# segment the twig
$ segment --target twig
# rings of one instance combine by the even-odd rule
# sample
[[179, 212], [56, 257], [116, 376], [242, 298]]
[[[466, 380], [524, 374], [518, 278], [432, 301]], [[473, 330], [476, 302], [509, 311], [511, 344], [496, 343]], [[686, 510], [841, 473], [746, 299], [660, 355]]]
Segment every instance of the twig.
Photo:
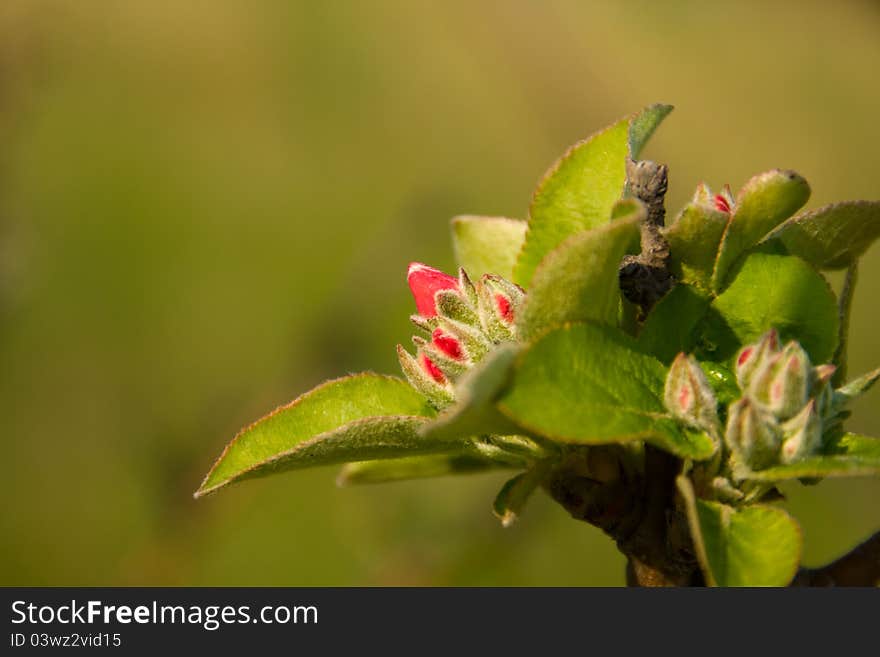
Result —
[[619, 269], [619, 279], [621, 291], [628, 300], [640, 307], [642, 316], [646, 316], [650, 309], [672, 288], [673, 280], [668, 268], [670, 253], [668, 244], [661, 231], [664, 224], [665, 212], [664, 201], [668, 180], [668, 166], [650, 161], [631, 161], [627, 163], [627, 192], [644, 203], [648, 213], [641, 227], [641, 251], [639, 255], [625, 257]]
[[880, 530], [872, 536], [842, 557], [825, 566], [814, 569], [801, 569], [790, 586], [828, 587], [833, 586], [877, 586], [880, 582]]

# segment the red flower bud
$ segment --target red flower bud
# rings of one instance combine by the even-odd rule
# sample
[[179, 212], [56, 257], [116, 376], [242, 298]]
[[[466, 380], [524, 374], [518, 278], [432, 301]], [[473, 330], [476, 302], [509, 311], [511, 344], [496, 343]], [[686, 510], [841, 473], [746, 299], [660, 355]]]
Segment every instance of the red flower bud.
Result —
[[423, 368], [436, 382], [441, 384], [445, 383], [445, 376], [436, 364], [426, 355], [423, 352], [420, 356], [420, 361]]
[[457, 360], [462, 359], [464, 354], [460, 343], [456, 338], [443, 332], [439, 327], [432, 332], [433, 344], [442, 352], [451, 358]]
[[410, 263], [408, 270], [407, 280], [413, 295], [419, 314], [423, 317], [433, 317], [437, 315], [435, 296], [438, 291], [447, 289], [458, 290], [460, 285], [458, 279], [421, 263]]

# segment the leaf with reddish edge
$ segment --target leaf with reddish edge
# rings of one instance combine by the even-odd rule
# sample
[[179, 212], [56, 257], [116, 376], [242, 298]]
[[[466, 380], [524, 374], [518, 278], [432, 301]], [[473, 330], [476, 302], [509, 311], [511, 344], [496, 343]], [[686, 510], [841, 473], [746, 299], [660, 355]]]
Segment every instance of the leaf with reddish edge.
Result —
[[236, 481], [298, 468], [362, 460], [461, 450], [462, 442], [424, 439], [417, 430], [436, 414], [425, 398], [401, 379], [369, 373], [364, 373], [326, 382], [242, 430], [225, 449], [196, 493], [197, 498]]

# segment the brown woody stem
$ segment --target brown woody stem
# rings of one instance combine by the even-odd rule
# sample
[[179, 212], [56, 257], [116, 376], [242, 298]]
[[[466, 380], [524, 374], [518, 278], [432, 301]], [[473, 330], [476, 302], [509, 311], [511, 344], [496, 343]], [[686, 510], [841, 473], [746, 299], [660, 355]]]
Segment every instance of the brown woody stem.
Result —
[[817, 587], [840, 586], [848, 587], [853, 586], [877, 586], [880, 582], [880, 530], [872, 536], [845, 555], [834, 561], [822, 567], [813, 569], [801, 569], [793, 581], [791, 586], [812, 586]]

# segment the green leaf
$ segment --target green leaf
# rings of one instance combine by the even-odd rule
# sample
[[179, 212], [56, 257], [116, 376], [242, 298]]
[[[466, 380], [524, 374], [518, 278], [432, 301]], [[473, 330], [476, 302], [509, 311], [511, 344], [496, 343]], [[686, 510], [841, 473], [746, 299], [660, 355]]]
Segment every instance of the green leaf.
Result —
[[880, 235], [880, 201], [849, 201], [829, 205], [793, 217], [777, 228], [768, 238], [779, 238], [791, 254], [799, 256], [820, 269], [840, 269], [846, 267], [862, 255]]
[[763, 505], [752, 505], [738, 509], [719, 503], [696, 499], [689, 478], [680, 475], [678, 485], [686, 504], [689, 524], [700, 563], [708, 584], [715, 586], [787, 586], [795, 576], [800, 562], [802, 547], [802, 534], [797, 522], [783, 510]]
[[709, 314], [703, 326], [703, 338], [711, 352], [708, 359], [721, 361], [732, 356], [741, 345], [755, 341], [771, 328], [776, 328], [783, 340], [798, 339], [814, 363], [826, 363], [832, 358], [838, 339], [838, 311], [834, 295], [825, 279], [805, 262], [795, 257], [754, 252], [746, 258], [727, 289], [712, 302]]
[[242, 430], [225, 449], [195, 495], [199, 497], [235, 481], [291, 469], [377, 458], [388, 458], [424, 453], [454, 451], [462, 446], [422, 438], [417, 431], [434, 413], [425, 398], [400, 379], [369, 373], [363, 373], [326, 382]]
[[628, 153], [629, 119], [623, 119], [606, 129], [574, 145], [550, 169], [539, 184], [531, 202], [528, 231], [514, 271], [514, 281], [528, 288], [535, 270], [545, 255], [562, 243], [570, 235], [608, 223], [613, 206], [622, 194], [626, 178], [625, 164]]
[[805, 179], [794, 171], [773, 170], [754, 177], [747, 182], [737, 196], [735, 207], [724, 233], [713, 272], [712, 283], [713, 290], [717, 292], [723, 288], [728, 270], [744, 252], [759, 242], [770, 232], [804, 205], [810, 196], [810, 188]]
[[638, 337], [640, 347], [666, 364], [670, 363], [679, 352], [690, 353], [695, 345], [697, 337], [695, 329], [709, 310], [710, 299], [690, 285], [679, 284], [661, 299], [648, 316]]
[[547, 472], [547, 466], [539, 464], [528, 471], [520, 474], [507, 481], [497, 495], [493, 505], [493, 511], [504, 527], [510, 527], [520, 516], [527, 501], [542, 482]]
[[602, 325], [585, 323], [569, 325], [548, 332], [530, 344], [518, 358], [512, 381], [498, 404], [502, 412], [530, 432], [563, 443], [596, 444], [646, 440], [684, 458], [705, 459], [714, 454], [714, 444], [705, 434], [683, 430], [667, 413], [662, 401], [666, 368], [656, 359], [637, 350], [635, 341], [618, 330]]
[[548, 327], [570, 321], [592, 319], [611, 324], [617, 322], [620, 300], [618, 269], [624, 254], [638, 251], [640, 229], [639, 224], [645, 215], [644, 205], [635, 200], [626, 200], [618, 203], [615, 209], [624, 216], [611, 222], [571, 236], [546, 256], [536, 270], [524, 305], [516, 322], [520, 338], [528, 339]]
[[477, 473], [509, 467], [504, 464], [496, 462], [473, 453], [462, 452], [457, 454], [443, 454], [397, 458], [384, 460], [364, 461], [347, 464], [343, 467], [337, 479], [337, 485], [344, 486], [359, 484], [368, 484], [454, 475]]
[[517, 344], [505, 343], [497, 347], [463, 375], [456, 383], [456, 402], [442, 411], [437, 418], [422, 427], [421, 433], [429, 441], [453, 441], [481, 435], [496, 434], [515, 434], [519, 428], [498, 412], [494, 404], [495, 400], [509, 380], [518, 348]]
[[647, 107], [631, 119], [629, 134], [629, 144], [630, 156], [633, 160], [637, 160], [643, 148], [657, 128], [673, 109], [672, 105], [657, 103]]
[[729, 218], [727, 214], [716, 210], [704, 203], [692, 202], [685, 207], [675, 221], [663, 232], [670, 246], [670, 268], [676, 279], [709, 291], [712, 274], [723, 234]]
[[873, 387], [880, 377], [880, 367], [846, 383], [835, 391], [834, 398], [835, 406], [844, 406], [859, 397]]
[[527, 225], [525, 221], [501, 217], [459, 216], [452, 219], [453, 243], [457, 261], [474, 280], [487, 273], [498, 275], [506, 279], [512, 279], [515, 263], [525, 238]]
[[743, 473], [745, 479], [770, 482], [794, 479], [824, 477], [848, 477], [880, 475], [880, 439], [849, 433], [845, 433], [831, 440], [823, 449], [823, 454], [805, 459], [793, 464], [776, 466], [755, 472]]

